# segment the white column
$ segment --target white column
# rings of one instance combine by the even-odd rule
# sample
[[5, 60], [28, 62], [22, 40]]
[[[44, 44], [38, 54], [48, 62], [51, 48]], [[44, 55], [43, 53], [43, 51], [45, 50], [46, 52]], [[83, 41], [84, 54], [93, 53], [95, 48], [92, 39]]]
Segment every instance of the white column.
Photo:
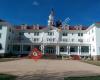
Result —
[[81, 46], [79, 46], [79, 55], [81, 55]]
[[44, 53], [44, 45], [41, 45], [41, 51], [43, 55]]
[[68, 53], [70, 56], [70, 46], [68, 46]]
[[58, 44], [58, 56], [60, 54], [59, 51], [60, 51], [59, 46]]
[[91, 56], [91, 46], [89, 46], [89, 53]]
[[80, 46], [78, 46], [78, 55], [80, 55]]
[[69, 56], [68, 50], [68, 46], [66, 47], [67, 49], [67, 53]]
[[56, 55], [59, 55], [59, 45], [56, 45]]
[[23, 54], [23, 45], [21, 45], [21, 54]]

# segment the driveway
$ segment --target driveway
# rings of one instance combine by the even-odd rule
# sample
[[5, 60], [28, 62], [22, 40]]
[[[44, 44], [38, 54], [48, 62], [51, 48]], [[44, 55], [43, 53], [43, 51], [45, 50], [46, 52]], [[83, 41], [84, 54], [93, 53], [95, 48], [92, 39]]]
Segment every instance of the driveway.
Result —
[[96, 75], [100, 75], [100, 67], [98, 66], [93, 65], [89, 64], [74, 60], [43, 60], [35, 61], [31, 59], [23, 59], [19, 60], [6, 62], [0, 62], [0, 73], [12, 74], [18, 76], [17, 80], [63, 80], [64, 77], [71, 76], [81, 76]]

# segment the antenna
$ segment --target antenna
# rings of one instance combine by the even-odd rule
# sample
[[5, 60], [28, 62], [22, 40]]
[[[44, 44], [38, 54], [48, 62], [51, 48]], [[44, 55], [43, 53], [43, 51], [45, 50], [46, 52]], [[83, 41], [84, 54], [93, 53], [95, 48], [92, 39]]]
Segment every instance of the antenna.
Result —
[[70, 18], [68, 16], [62, 23], [62, 27], [66, 26], [66, 24], [67, 26], [70, 20]]
[[51, 11], [51, 15], [54, 16], [54, 9], [52, 7]]

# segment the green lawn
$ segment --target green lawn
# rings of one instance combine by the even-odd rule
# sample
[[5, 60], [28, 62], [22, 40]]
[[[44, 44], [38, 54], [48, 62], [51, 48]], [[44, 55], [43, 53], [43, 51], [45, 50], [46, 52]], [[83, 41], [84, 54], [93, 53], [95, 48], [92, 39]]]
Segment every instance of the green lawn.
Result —
[[67, 77], [63, 79], [65, 80], [100, 80], [100, 76], [89, 76], [85, 77]]
[[15, 80], [16, 77], [11, 75], [5, 74], [0, 74], [0, 80]]
[[84, 62], [95, 65], [100, 66], [100, 61], [81, 61]]

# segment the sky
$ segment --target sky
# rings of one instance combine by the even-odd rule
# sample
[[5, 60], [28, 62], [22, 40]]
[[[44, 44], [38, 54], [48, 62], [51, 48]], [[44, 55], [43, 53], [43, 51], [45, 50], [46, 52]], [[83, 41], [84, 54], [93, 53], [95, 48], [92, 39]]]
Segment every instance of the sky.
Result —
[[70, 25], [75, 25], [79, 24], [83, 25], [88, 26], [95, 22], [100, 22], [100, 0], [0, 0], [0, 19], [6, 20], [7, 21], [11, 23], [12, 24], [18, 25], [23, 24], [33, 25], [31, 24], [47, 25], [48, 23], [48, 17], [52, 8], [54, 9], [55, 15], [55, 21], [61, 19], [59, 20], [65, 21], [65, 19], [69, 18], [68, 23]]

